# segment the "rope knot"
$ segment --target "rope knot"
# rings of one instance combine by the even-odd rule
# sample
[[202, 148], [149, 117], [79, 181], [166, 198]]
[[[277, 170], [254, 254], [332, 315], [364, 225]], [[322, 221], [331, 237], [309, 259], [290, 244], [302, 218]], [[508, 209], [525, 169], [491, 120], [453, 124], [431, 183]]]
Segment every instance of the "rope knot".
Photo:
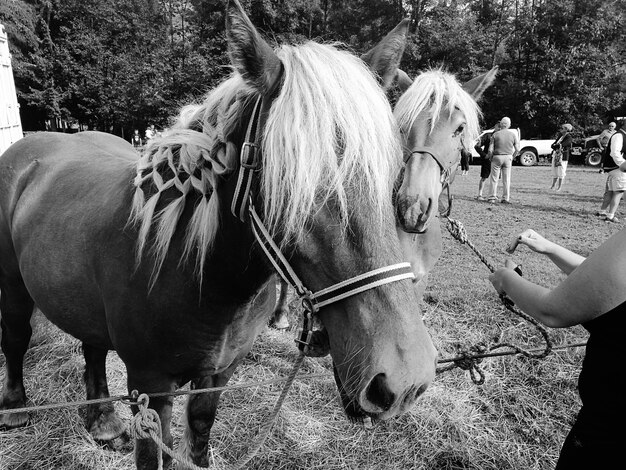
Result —
[[467, 233], [462, 223], [460, 221], [447, 217], [447, 228], [451, 235], [461, 243], [463, 244], [467, 243], [468, 239]]
[[139, 410], [132, 418], [130, 427], [131, 433], [134, 437], [143, 439], [156, 436], [160, 437], [161, 431], [161, 426], [160, 419], [157, 412], [153, 409], [148, 408], [149, 398], [147, 394], [141, 394], [137, 399], [137, 405]]
[[478, 385], [482, 385], [485, 380], [485, 374], [479, 366], [483, 359], [475, 357], [475, 355], [485, 354], [488, 350], [488, 348], [481, 344], [476, 344], [467, 349], [461, 350], [457, 353], [461, 356], [454, 360], [454, 365], [463, 370], [469, 371], [472, 382]]

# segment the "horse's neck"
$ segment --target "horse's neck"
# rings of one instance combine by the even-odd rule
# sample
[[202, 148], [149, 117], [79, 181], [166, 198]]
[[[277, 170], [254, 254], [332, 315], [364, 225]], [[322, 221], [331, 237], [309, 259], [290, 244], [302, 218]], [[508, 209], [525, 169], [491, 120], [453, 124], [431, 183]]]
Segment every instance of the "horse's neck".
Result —
[[230, 203], [232, 199], [222, 191], [218, 190], [218, 194], [213, 195], [220, 198], [220, 207], [219, 228], [212, 248], [206, 259], [202, 277], [203, 285], [221, 286], [222, 288], [230, 290], [231, 285], [235, 291], [233, 295], [246, 297], [254, 294], [264, 285], [272, 274], [267, 260], [254, 238], [249, 221], [244, 223], [238, 220], [230, 211]]

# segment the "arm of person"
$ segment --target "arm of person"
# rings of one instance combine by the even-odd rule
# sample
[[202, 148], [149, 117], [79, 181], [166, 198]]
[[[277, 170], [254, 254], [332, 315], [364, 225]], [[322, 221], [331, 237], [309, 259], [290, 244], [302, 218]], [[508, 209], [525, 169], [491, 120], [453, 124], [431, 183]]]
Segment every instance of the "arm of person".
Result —
[[602, 144], [602, 139], [603, 139], [605, 135], [605, 131], [602, 131], [602, 133], [596, 137], [595, 141], [597, 142], [599, 148], [602, 150], [604, 147]]
[[611, 145], [610, 150], [610, 157], [614, 160], [615, 164], [621, 168], [625, 161], [623, 154], [622, 156], [623, 141], [623, 137], [621, 132], [617, 132], [612, 138], [610, 144]]
[[[513, 263], [509, 261], [505, 267], [497, 270], [489, 278], [498, 292], [507, 294], [516, 304], [522, 310], [548, 326], [553, 327], [568, 327], [589, 321], [611, 310], [626, 300], [626, 252], [623, 248], [626, 243], [626, 229], [622, 229], [602, 245], [572, 271], [566, 279], [553, 289], [542, 287], [523, 278], [512, 270]], [[560, 253], [568, 258], [568, 254]]]
[[485, 151], [483, 151], [483, 143], [481, 139], [474, 147], [475, 151], [478, 153], [481, 158], [486, 158], [487, 155]]
[[530, 228], [515, 237], [506, 250], [510, 254], [514, 253], [519, 244], [525, 245], [535, 252], [546, 255], [561, 271], [568, 275], [583, 262], [585, 258], [545, 238]]

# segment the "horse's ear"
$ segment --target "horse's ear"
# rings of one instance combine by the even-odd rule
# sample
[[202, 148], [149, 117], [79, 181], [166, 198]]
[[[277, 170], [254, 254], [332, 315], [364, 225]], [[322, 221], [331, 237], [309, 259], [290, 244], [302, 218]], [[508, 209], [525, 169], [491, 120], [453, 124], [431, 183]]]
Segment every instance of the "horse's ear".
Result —
[[391, 85], [396, 75], [406, 44], [407, 34], [410, 22], [410, 19], [404, 19], [373, 48], [361, 56], [361, 59], [368, 64], [369, 68], [380, 76], [383, 88], [386, 89]]
[[484, 74], [474, 78], [464, 84], [462, 88], [473, 97], [475, 101], [479, 101], [479, 100], [486, 89], [492, 84], [495, 79], [498, 70], [498, 66], [495, 66], [489, 71]]
[[399, 69], [398, 68], [396, 76], [397, 84], [397, 85], [402, 93], [406, 92], [407, 89], [412, 85], [413, 81], [403, 70]]
[[226, 26], [229, 56], [234, 67], [241, 75], [245, 81], [261, 93], [266, 94], [275, 88], [281, 76], [282, 66], [281, 62], [267, 42], [263, 40], [237, 0], [229, 0], [227, 7]]

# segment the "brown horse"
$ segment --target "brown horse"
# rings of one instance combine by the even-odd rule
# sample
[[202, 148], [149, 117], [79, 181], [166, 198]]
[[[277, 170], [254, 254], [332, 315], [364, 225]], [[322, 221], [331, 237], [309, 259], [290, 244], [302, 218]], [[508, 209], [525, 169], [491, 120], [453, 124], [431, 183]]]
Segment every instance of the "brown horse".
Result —
[[[373, 48], [361, 57], [379, 77], [384, 90], [396, 83], [402, 94], [395, 107], [394, 114], [402, 130], [405, 166], [398, 179], [398, 189], [395, 197], [397, 220], [397, 232], [405, 257], [412, 265], [418, 298], [422, 298], [427, 282], [427, 275], [441, 255], [442, 247], [441, 229], [438, 219], [440, 197], [445, 186], [451, 184], [459, 162], [461, 148], [472, 144], [477, 138], [480, 113], [476, 103], [495, 79], [497, 67], [461, 86], [452, 75], [436, 70], [422, 73], [413, 81], [398, 67], [405, 47], [409, 21], [404, 19]], [[286, 304], [287, 285], [281, 282], [280, 295], [271, 323], [275, 328], [285, 328], [289, 326]]]
[[[315, 292], [347, 279], [404, 261], [394, 222], [391, 193], [401, 159], [401, 144], [389, 104], [373, 76], [358, 58], [330, 46], [313, 43], [271, 50], [236, 2], [229, 2], [226, 31], [234, 74], [209, 94], [202, 104], [185, 108], [170, 133], [152, 141], [138, 161], [133, 147], [116, 137], [96, 132], [32, 135], [16, 143], [0, 157], [0, 271], [2, 346], [6, 364], [0, 410], [22, 407], [26, 404], [22, 367], [31, 334], [30, 319], [34, 305], [63, 330], [82, 341], [86, 363], [85, 378], [88, 398], [108, 397], [105, 368], [106, 351], [115, 349], [127, 367], [129, 392], [169, 392], [190, 381], [195, 388], [225, 385], [267, 321], [273, 305], [272, 269], [249, 224], [231, 214], [231, 204], [238, 191], [238, 171], [254, 168], [259, 181], [252, 185], [251, 201], [269, 232], [307, 288]], [[424, 327], [410, 279], [403, 279], [352, 295], [319, 309], [318, 315], [328, 334], [338, 385], [348, 415], [386, 419], [408, 410], [434, 377], [436, 351]], [[185, 455], [198, 465], [206, 465], [209, 434], [216, 415], [219, 393], [192, 396], [187, 401], [186, 430], [181, 443]], [[96, 440], [109, 440], [123, 432], [124, 426], [109, 403], [88, 406], [86, 425]], [[137, 440], [134, 453], [138, 469], [157, 468], [157, 447], [150, 440]], [[164, 441], [171, 446], [170, 425], [172, 398], [154, 397], [149, 402], [161, 418]], [[0, 415], [0, 426], [13, 427], [27, 423], [26, 413]], [[257, 147], [261, 156], [241, 165], [239, 154], [245, 155]], [[258, 128], [256, 141], [247, 141], [250, 127]]]

